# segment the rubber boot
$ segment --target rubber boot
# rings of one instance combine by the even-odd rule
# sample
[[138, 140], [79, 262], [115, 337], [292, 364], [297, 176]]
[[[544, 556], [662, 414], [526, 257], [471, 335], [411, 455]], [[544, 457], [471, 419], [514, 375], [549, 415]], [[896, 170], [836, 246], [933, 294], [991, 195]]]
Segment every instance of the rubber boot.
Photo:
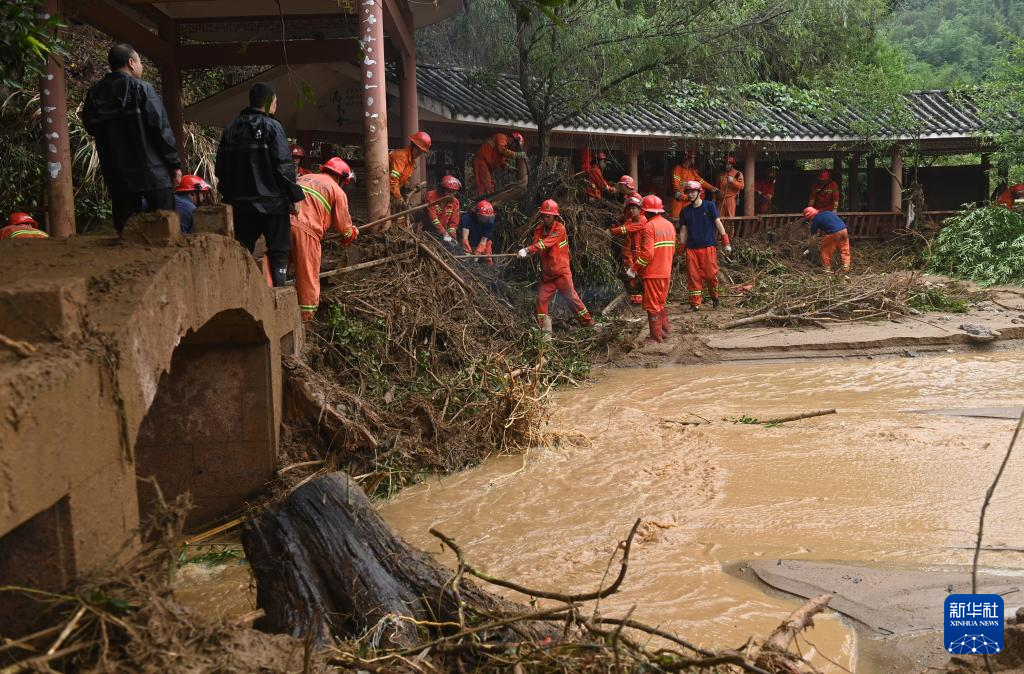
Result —
[[650, 333], [649, 337], [645, 339], [645, 343], [660, 343], [664, 341], [660, 313], [658, 314], [648, 314], [649, 328]]
[[590, 315], [580, 318], [580, 322], [581, 326], [586, 327], [592, 327], [595, 325], [595, 321]]
[[669, 317], [667, 307], [663, 307], [660, 313], [662, 334], [663, 338], [668, 338], [671, 332], [670, 327]]

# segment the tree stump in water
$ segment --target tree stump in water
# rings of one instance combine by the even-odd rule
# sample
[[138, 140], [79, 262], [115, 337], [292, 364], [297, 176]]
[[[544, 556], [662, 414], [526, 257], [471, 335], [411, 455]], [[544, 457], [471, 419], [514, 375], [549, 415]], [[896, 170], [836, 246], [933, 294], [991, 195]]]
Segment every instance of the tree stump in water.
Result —
[[[254, 626], [265, 631], [312, 639], [318, 646], [330, 642], [333, 636], [344, 638], [359, 635], [380, 623], [378, 646], [387, 647], [412, 647], [430, 636], [409, 620], [397, 620], [398, 615], [423, 621], [459, 623], [459, 601], [452, 589], [454, 573], [398, 537], [376, 512], [359, 486], [341, 471], [316, 478], [242, 526], [242, 542], [257, 584], [257, 605], [266, 613]], [[467, 613], [528, 613], [528, 607], [503, 600], [464, 580], [458, 586]], [[538, 624], [531, 630], [540, 637], [552, 634], [551, 626]]]

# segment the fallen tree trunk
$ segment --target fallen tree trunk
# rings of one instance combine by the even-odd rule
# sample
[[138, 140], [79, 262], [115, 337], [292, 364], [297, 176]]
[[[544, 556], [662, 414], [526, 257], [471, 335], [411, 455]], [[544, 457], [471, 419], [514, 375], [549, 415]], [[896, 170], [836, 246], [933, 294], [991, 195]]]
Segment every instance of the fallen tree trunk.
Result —
[[804, 664], [793, 655], [788, 652], [790, 645], [797, 634], [813, 625], [813, 617], [826, 609], [833, 596], [832, 594], [822, 594], [808, 600], [799, 608], [792, 613], [769, 637], [761, 649], [756, 661], [756, 666], [775, 672], [797, 674], [805, 670], [800, 666]]
[[[401, 540], [380, 517], [358, 485], [341, 471], [315, 478], [243, 525], [242, 542], [257, 584], [257, 606], [266, 613], [253, 625], [260, 630], [307, 638], [320, 645], [361, 635], [372, 629], [370, 643], [384, 648], [409, 648], [440, 634], [438, 623], [457, 628], [465, 619], [497, 614], [526, 615], [532, 609], [491, 595]], [[528, 622], [516, 625], [516, 629], [538, 639], [557, 634], [557, 630], [549, 624]], [[412, 621], [433, 623], [432, 628]]]

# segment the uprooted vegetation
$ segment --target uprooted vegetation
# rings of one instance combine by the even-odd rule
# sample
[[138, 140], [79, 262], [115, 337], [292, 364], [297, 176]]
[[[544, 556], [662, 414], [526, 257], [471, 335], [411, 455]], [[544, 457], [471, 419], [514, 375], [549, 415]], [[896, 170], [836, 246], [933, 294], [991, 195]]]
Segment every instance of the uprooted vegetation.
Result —
[[1024, 284], [1024, 213], [998, 206], [969, 209], [948, 219], [932, 245], [928, 269], [933, 272], [975, 281], [983, 285], [1012, 284]]
[[[319, 319], [308, 333], [304, 361], [288, 363], [293, 418], [286, 443], [290, 461], [325, 459], [327, 466], [342, 466], [363, 477], [370, 490], [387, 496], [426, 472], [450, 472], [478, 462], [490, 454], [517, 450], [537, 441], [538, 423], [546, 398], [555, 386], [584, 380], [594, 355], [616, 352], [622, 335], [614, 328], [598, 332], [574, 328], [568, 310], [555, 305], [556, 333], [548, 339], [534, 327], [530, 282], [504, 282], [500, 277], [512, 260], [504, 258], [493, 271], [472, 262], [461, 262], [434, 240], [397, 228], [359, 246], [365, 259], [389, 259], [384, 264], [323, 289]], [[342, 265], [341, 252], [333, 249], [334, 263]], [[321, 452], [309, 452], [312, 445], [324, 447]]]
[[981, 298], [983, 294], [971, 291], [959, 283], [935, 283], [924, 279], [914, 267], [921, 254], [922, 237], [910, 232], [887, 243], [857, 241], [852, 245], [853, 259], [852, 271], [848, 273], [824, 274], [818, 264], [816, 248], [807, 249], [806, 224], [801, 220], [738, 243], [733, 255], [724, 261], [724, 272], [742, 291], [735, 305], [749, 314], [724, 325], [728, 328], [757, 324], [826, 326], [830, 324], [894, 318], [929, 311], [966, 312], [970, 302]]

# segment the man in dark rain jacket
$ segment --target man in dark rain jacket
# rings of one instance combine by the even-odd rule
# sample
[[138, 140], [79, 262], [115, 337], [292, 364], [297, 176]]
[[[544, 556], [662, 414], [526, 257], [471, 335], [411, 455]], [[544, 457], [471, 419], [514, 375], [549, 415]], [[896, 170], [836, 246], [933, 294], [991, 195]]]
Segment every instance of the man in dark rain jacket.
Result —
[[89, 90], [85, 100], [82, 116], [86, 130], [94, 137], [102, 171], [111, 199], [114, 225], [120, 235], [129, 217], [144, 210], [175, 210], [174, 190], [181, 178], [180, 162], [175, 139], [166, 111], [152, 84], [140, 79], [143, 69], [139, 54], [129, 44], [116, 44], [108, 53], [109, 73]]
[[276, 109], [277, 97], [269, 84], [258, 82], [250, 88], [249, 104], [223, 132], [217, 154], [215, 171], [219, 182], [218, 189], [225, 201], [233, 206], [235, 237], [252, 252], [260, 235], [265, 237], [271, 279], [274, 287], [285, 284], [291, 242], [290, 231], [290, 213], [297, 212], [296, 204], [304, 200], [304, 193], [296, 183], [296, 171], [283, 127], [272, 115]]

